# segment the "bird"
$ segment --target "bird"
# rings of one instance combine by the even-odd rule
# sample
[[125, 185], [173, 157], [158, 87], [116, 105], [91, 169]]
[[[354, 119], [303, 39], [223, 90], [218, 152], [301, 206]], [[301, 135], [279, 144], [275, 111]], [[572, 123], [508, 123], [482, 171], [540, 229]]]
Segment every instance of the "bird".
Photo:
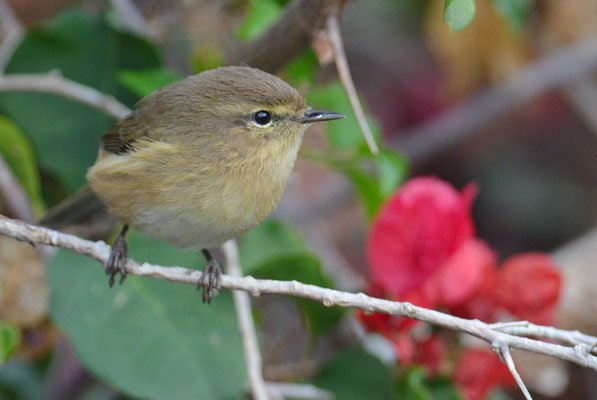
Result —
[[271, 213], [279, 202], [291, 173], [306, 129], [313, 123], [344, 118], [342, 114], [312, 109], [297, 90], [277, 76], [246, 66], [227, 66], [201, 72], [160, 88], [139, 101], [132, 112], [119, 121], [101, 136], [98, 157], [86, 176], [91, 192], [122, 225], [105, 266], [111, 287], [118, 273], [121, 284], [126, 276], [127, 245], [125, 237], [130, 226], [154, 239], [164, 241], [183, 250], [200, 250], [208, 262], [197, 283], [197, 288], [203, 288], [202, 302], [209, 303], [221, 289], [221, 269], [209, 250], [256, 227]]

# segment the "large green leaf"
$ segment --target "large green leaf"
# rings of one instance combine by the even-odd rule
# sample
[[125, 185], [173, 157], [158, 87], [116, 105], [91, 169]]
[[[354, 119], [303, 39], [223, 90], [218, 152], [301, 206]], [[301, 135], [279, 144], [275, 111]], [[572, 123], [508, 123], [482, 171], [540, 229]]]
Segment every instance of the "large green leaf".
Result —
[[40, 178], [35, 157], [32, 146], [30, 142], [19, 127], [15, 123], [0, 115], [0, 152], [26, 192], [36, 213], [40, 214], [44, 209], [41, 193]]
[[391, 370], [382, 364], [379, 360], [359, 347], [343, 351], [321, 369], [319, 373], [314, 379], [314, 385], [332, 391], [336, 399], [349, 400], [388, 400], [393, 399], [392, 387]]
[[[62, 14], [46, 26], [29, 31], [21, 44], [16, 50], [7, 68], [7, 73], [42, 73], [57, 70], [68, 78], [114, 96], [128, 105], [133, 105], [138, 98], [116, 83], [116, 72], [125, 69], [133, 70], [159, 67], [160, 60], [155, 46], [133, 35], [118, 31], [101, 18], [92, 16], [79, 11], [70, 11]], [[114, 120], [89, 107], [55, 95], [30, 93], [1, 93], [0, 98], [0, 111], [9, 117], [26, 132], [33, 144], [42, 168], [59, 178], [69, 191], [74, 192], [84, 183], [84, 176], [88, 167], [92, 165], [97, 154], [98, 139], [101, 133], [110, 127]]]
[[[298, 232], [289, 226], [275, 220], [268, 220], [244, 236], [240, 248], [240, 254], [244, 272], [259, 278], [283, 280], [294, 280], [323, 287], [333, 288], [333, 280], [323, 272], [320, 260], [307, 249]], [[328, 308], [318, 302], [297, 298], [296, 300], [308, 319], [311, 331], [316, 334], [327, 333], [336, 326], [344, 311], [339, 307]]]
[[[236, 398], [242, 392], [245, 380], [242, 349], [230, 292], [225, 292], [216, 297], [210, 306], [201, 304], [201, 296], [193, 287], [145, 278], [131, 276], [120, 286], [109, 289], [105, 274], [97, 262], [73, 253], [61, 251], [50, 262], [49, 275], [51, 290], [51, 316], [67, 334], [82, 362], [96, 375], [118, 389], [135, 397], [157, 399], [223, 399]], [[161, 242], [155, 242], [133, 232], [128, 238], [129, 249], [131, 257], [165, 265], [193, 266], [199, 264], [200, 255], [193, 253], [181, 253]]]

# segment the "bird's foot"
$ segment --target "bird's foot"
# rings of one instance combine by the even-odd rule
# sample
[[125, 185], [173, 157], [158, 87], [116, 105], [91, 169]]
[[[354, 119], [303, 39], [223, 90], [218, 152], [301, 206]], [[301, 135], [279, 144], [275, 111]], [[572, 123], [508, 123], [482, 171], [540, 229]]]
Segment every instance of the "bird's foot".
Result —
[[105, 265], [106, 274], [110, 277], [108, 281], [110, 287], [114, 286], [115, 277], [119, 272], [121, 276], [119, 283], [122, 284], [127, 275], [127, 272], [125, 267], [127, 259], [127, 245], [123, 234], [127, 231], [123, 229], [123, 231], [117, 238], [114, 243], [108, 260]]
[[222, 274], [221, 269], [219, 265], [215, 259], [210, 259], [207, 266], [203, 270], [199, 279], [197, 283], [197, 289], [203, 288], [202, 302], [205, 303], [210, 304], [211, 300], [221, 291], [221, 278]]

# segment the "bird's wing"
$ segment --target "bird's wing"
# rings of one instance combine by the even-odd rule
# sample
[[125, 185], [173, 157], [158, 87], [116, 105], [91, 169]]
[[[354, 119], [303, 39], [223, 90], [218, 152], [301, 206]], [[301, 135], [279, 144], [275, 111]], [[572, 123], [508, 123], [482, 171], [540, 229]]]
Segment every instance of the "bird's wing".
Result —
[[137, 110], [118, 122], [101, 136], [100, 143], [101, 148], [106, 151], [111, 153], [118, 154], [126, 153], [132, 149], [132, 144], [138, 139], [142, 137], [147, 136], [150, 130], [150, 125], [147, 120], [140, 115]]

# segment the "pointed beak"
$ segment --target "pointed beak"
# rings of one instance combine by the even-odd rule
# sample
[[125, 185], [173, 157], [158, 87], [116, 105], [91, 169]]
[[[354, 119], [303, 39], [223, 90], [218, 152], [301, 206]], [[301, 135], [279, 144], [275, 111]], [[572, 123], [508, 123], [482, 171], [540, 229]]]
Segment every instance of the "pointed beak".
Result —
[[301, 123], [309, 123], [334, 120], [345, 118], [345, 116], [341, 114], [332, 112], [321, 111], [313, 110], [307, 110], [304, 114], [304, 116], [298, 120]]

